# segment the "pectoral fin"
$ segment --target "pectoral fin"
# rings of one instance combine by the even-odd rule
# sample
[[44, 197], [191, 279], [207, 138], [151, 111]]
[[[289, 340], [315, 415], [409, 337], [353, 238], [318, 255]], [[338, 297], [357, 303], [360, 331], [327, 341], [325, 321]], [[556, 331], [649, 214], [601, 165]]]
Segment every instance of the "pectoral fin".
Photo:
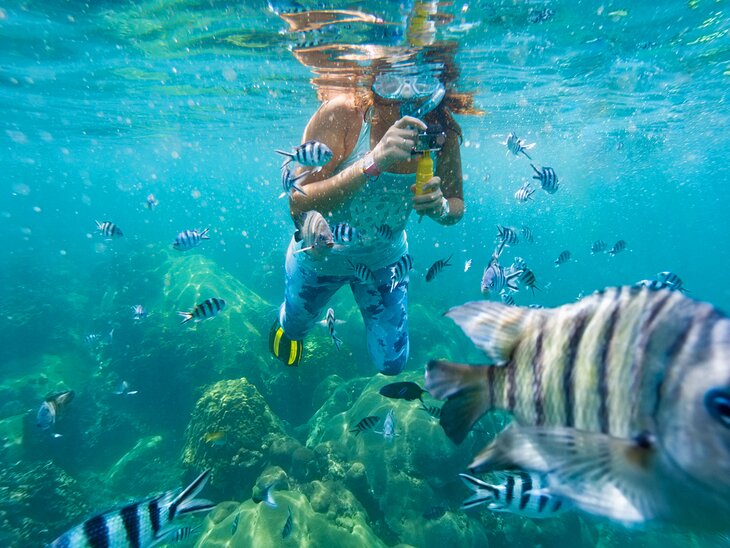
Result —
[[663, 514], [666, 508], [660, 483], [654, 471], [656, 452], [647, 435], [637, 439], [616, 438], [604, 434], [581, 431], [569, 428], [553, 428], [521, 427], [513, 425], [503, 432], [477, 456], [469, 468], [476, 472], [495, 469], [518, 468], [547, 474], [550, 494], [567, 498], [584, 511], [603, 516], [629, 525], [638, 524]]

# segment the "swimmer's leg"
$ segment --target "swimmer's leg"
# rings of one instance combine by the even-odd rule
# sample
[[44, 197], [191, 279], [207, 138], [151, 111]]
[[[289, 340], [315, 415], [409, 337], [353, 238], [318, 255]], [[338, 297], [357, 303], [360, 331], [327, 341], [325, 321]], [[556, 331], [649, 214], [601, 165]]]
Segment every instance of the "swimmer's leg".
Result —
[[391, 291], [390, 268], [385, 268], [374, 272], [376, 283], [351, 282], [352, 291], [361, 312], [366, 328], [368, 349], [372, 360], [380, 372], [385, 375], [396, 375], [404, 369], [409, 355], [408, 312], [408, 276]]
[[346, 281], [347, 277], [331, 276], [319, 276], [312, 270], [306, 267], [306, 257], [298, 257], [292, 254], [291, 246], [286, 259], [285, 299], [279, 310], [279, 316], [270, 330], [269, 339], [269, 347], [272, 354], [285, 364], [294, 366], [299, 365], [303, 352], [303, 339], [316, 322], [322, 319], [324, 308], [332, 296]]

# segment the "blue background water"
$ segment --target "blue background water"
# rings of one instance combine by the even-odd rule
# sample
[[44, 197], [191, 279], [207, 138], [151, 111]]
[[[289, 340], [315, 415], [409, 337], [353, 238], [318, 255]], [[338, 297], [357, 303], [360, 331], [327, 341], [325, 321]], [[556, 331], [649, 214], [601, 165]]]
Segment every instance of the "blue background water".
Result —
[[[204, 253], [274, 305], [282, 298], [284, 249], [292, 231], [286, 201], [278, 199], [280, 158], [272, 151], [299, 143], [304, 126], [318, 105], [310, 70], [292, 57], [285, 23], [262, 2], [166, 2], [107, 3], [9, 1], [0, 8], [0, 166], [0, 267], [4, 294], [0, 304], [0, 355], [6, 363], [22, 355], [31, 363], [45, 336], [61, 324], [77, 326], [78, 338], [103, 324], [91, 309], [85, 318], [56, 305], [81, 285], [100, 297], [116, 273], [106, 271], [109, 256], [168, 247], [180, 229], [211, 227]], [[730, 21], [727, 3], [702, 0], [663, 2], [460, 2], [448, 9], [454, 20], [439, 29], [440, 37], [459, 43], [460, 88], [472, 92], [484, 116], [459, 116], [464, 135], [462, 153], [467, 214], [454, 228], [412, 221], [407, 232], [418, 271], [412, 276], [410, 300], [437, 310], [479, 297], [479, 280], [496, 238], [496, 224], [531, 227], [537, 242], [518, 246], [508, 254], [526, 257], [543, 290], [534, 297], [520, 292], [516, 302], [556, 306], [604, 286], [636, 282], [666, 269], [679, 273], [692, 296], [730, 309], [727, 187], [730, 180], [728, 85], [730, 81]], [[538, 190], [532, 203], [517, 205], [512, 194], [533, 173], [526, 159], [508, 155], [502, 143], [510, 130], [537, 146], [530, 152], [538, 163], [555, 167], [562, 185], [554, 196]], [[361, 9], [395, 21], [404, 9], [375, 2], [351, 4], [341, 2], [326, 7]], [[596, 240], [627, 240], [628, 250], [614, 257], [590, 255], [590, 245]], [[420, 276], [434, 260], [454, 254], [454, 264], [431, 287]], [[126, 236], [110, 245], [96, 236], [94, 220], [114, 220]], [[557, 270], [552, 263], [563, 248], [573, 251], [573, 261]], [[530, 23], [530, 10], [553, 9], [549, 22]], [[26, 307], [34, 309], [31, 331], [17, 329]], [[161, 202], [153, 212], [143, 207], [150, 192]], [[463, 273], [465, 260], [473, 259], [472, 270]]]

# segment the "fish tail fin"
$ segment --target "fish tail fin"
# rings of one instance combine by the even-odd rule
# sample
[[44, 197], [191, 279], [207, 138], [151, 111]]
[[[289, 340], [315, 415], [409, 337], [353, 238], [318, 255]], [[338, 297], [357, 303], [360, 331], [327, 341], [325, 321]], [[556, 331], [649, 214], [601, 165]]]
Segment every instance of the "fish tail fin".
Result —
[[532, 160], [531, 156], [526, 152], [526, 150], [533, 147], [535, 145], [533, 144], [529, 145], [527, 145], [520, 151], [530, 160]]
[[299, 186], [298, 186], [295, 181], [292, 185], [292, 189], [297, 192], [305, 196], [307, 195], [305, 191]]
[[276, 149], [278, 150], [275, 150], [276, 153], [286, 157], [288, 158], [283, 165], [286, 165], [294, 159], [295, 155], [294, 153], [281, 150]]
[[280, 199], [287, 195], [287, 193], [286, 192], [282, 192], [278, 197], [278, 199]]
[[300, 249], [293, 252], [293, 254], [296, 254], [312, 250], [315, 247], [313, 246], [308, 246], [306, 247], [300, 248]]
[[338, 336], [334, 335], [333, 334], [332, 338], [335, 345], [338, 351], [340, 351], [342, 343], [342, 341]]
[[495, 487], [477, 478], [461, 472], [459, 475], [463, 482], [474, 494], [463, 501], [461, 507], [462, 510], [466, 510], [482, 504], [493, 502], [498, 497], [498, 489]]
[[209, 235], [208, 237], [209, 228], [207, 228], [203, 230], [199, 233], [201, 239], [210, 239]]
[[451, 266], [451, 264], [450, 262], [453, 257], [453, 252], [446, 260], [444, 263], [444, 267], [447, 266]]
[[178, 311], [178, 315], [184, 318], [180, 325], [184, 324], [192, 320], [193, 318], [193, 314], [192, 312], [188, 312]]
[[196, 499], [195, 496], [205, 487], [211, 470], [207, 469], [202, 473], [178, 495], [169, 503], [168, 514], [169, 521], [173, 521], [177, 517], [196, 512], [208, 510], [216, 505], [210, 501], [205, 499]]
[[471, 428], [485, 413], [491, 409], [493, 404], [490, 400], [488, 375], [503, 374], [503, 369], [496, 369], [490, 373], [490, 366], [473, 366], [441, 360], [432, 360], [427, 364], [425, 386], [431, 395], [439, 399], [447, 399], [446, 403], [442, 406], [440, 423], [448, 437], [456, 444], [460, 444], [466, 437]]
[[102, 223], [97, 220], [95, 220], [96, 225], [98, 230], [101, 230], [102, 228]]
[[530, 164], [532, 168], [538, 176], [539, 177], [532, 177], [537, 179], [541, 178], [539, 176], [541, 173], [541, 171], [537, 169], [533, 163], [530, 163]]

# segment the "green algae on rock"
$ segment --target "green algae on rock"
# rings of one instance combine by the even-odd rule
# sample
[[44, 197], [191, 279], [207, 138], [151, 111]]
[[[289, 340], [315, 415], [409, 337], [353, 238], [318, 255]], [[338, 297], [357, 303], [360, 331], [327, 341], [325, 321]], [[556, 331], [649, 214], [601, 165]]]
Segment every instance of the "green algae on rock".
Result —
[[[385, 548], [385, 544], [377, 537], [366, 523], [364, 514], [357, 512], [339, 516], [337, 520], [330, 520], [326, 514], [318, 513], [304, 494], [291, 491], [276, 491], [278, 507], [274, 508], [248, 500], [233, 510], [230, 503], [225, 503], [225, 510], [217, 513], [217, 506], [211, 513], [215, 520], [209, 518], [205, 521], [207, 526], [196, 546], [200, 547], [213, 546], [254, 546], [258, 548], [269, 548], [285, 546], [311, 547], [334, 546], [341, 548]], [[290, 507], [294, 524], [290, 535], [287, 539], [282, 539], [282, 532]]]
[[[182, 460], [185, 467], [194, 470], [212, 469], [210, 485], [218, 495], [235, 499], [250, 490], [258, 476], [268, 462], [268, 448], [276, 440], [285, 436], [282, 425], [254, 386], [244, 378], [222, 381], [207, 388], [195, 406], [186, 434]], [[225, 432], [225, 441], [210, 442], [210, 434]]]

